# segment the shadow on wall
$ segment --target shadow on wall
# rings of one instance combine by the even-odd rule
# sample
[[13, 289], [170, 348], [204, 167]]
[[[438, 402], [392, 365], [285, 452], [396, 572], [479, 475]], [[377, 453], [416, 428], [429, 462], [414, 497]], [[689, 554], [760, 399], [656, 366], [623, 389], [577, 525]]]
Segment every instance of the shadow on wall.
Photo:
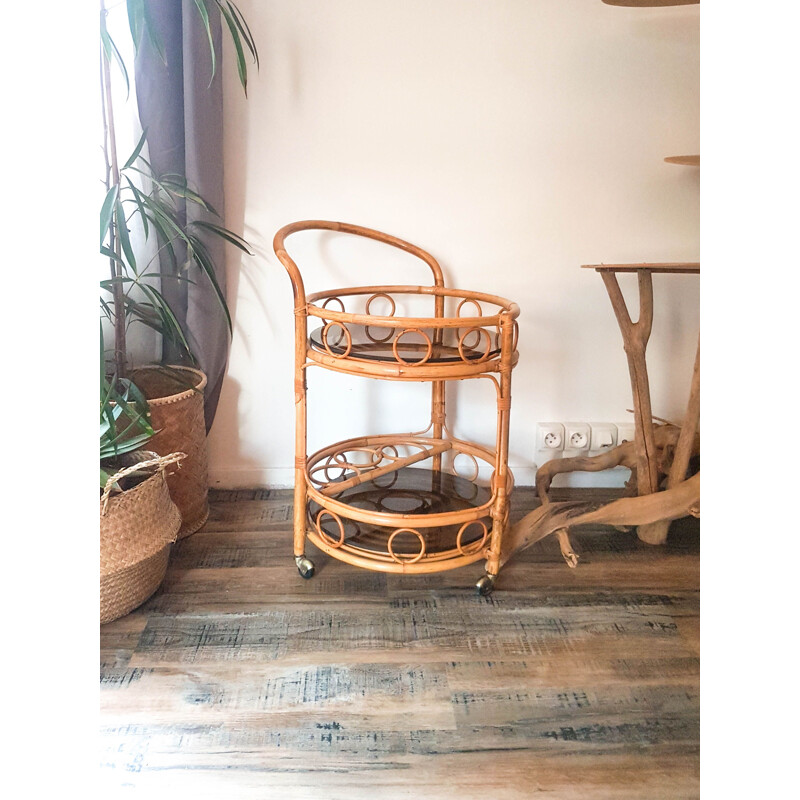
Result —
[[[262, 473], [262, 465], [256, 460], [246, 455], [242, 449], [240, 413], [241, 384], [236, 380], [226, 375], [222, 388], [220, 402], [209, 436], [210, 464], [221, 465], [210, 471], [209, 480], [211, 488], [254, 488], [259, 482], [253, 477]], [[228, 477], [224, 482], [216, 476], [223, 473]], [[234, 476], [238, 474], [242, 475], [239, 482]]]

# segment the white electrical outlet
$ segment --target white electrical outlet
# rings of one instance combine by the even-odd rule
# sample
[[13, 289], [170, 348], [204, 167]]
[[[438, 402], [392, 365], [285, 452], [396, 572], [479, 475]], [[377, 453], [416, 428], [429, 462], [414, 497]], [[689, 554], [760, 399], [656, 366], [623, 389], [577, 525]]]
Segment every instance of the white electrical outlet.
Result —
[[539, 423], [537, 426], [537, 450], [552, 451], [560, 451], [564, 449], [564, 426], [560, 423]]
[[628, 441], [633, 442], [635, 438], [635, 427], [634, 423], [625, 422], [627, 423], [616, 423], [617, 433], [617, 441], [618, 445]]
[[564, 423], [565, 434], [564, 443], [565, 455], [575, 456], [588, 451], [590, 447], [591, 435], [591, 429], [589, 423], [571, 422]]
[[618, 434], [616, 425], [609, 423], [591, 423], [591, 430], [590, 450], [596, 452], [604, 452], [609, 450], [616, 446], [618, 439]]

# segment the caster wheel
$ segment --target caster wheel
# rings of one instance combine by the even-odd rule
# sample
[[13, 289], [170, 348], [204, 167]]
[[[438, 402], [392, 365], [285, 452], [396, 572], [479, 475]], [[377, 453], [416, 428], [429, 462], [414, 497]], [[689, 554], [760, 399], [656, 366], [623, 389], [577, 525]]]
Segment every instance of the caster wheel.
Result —
[[297, 556], [295, 560], [300, 576], [305, 579], [309, 579], [313, 577], [315, 573], [315, 566], [312, 561], [304, 556]]
[[479, 596], [487, 596], [493, 591], [496, 578], [496, 576], [485, 574], [476, 584], [476, 589]]

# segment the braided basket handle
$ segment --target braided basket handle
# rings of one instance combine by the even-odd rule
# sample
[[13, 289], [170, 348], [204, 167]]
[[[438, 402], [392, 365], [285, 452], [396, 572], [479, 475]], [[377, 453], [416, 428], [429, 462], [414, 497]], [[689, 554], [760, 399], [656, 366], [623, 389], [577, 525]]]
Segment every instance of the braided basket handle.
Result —
[[105, 514], [106, 512], [112, 486], [124, 477], [145, 467], [156, 466], [163, 471], [168, 466], [172, 464], [181, 462], [187, 455], [181, 452], [176, 452], [165, 456], [161, 456], [136, 463], [117, 472], [108, 478], [101, 499], [101, 514]]

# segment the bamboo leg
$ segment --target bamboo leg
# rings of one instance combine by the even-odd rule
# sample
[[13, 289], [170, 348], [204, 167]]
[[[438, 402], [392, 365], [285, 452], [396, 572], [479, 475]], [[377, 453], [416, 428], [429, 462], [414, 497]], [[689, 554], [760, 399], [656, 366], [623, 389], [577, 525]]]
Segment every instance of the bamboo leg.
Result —
[[499, 570], [503, 536], [508, 520], [508, 499], [507, 492], [508, 468], [507, 464], [511, 397], [511, 359], [513, 351], [513, 321], [504, 317], [501, 321], [501, 352], [499, 396], [497, 400], [498, 408], [498, 420], [495, 473], [495, 487], [496, 499], [491, 512], [493, 523], [491, 535], [491, 543], [487, 556], [486, 571], [488, 576], [496, 576]]
[[[442, 439], [445, 420], [445, 381], [433, 381], [432, 386], [432, 406], [431, 410], [432, 432], [433, 439]], [[438, 484], [440, 484], [441, 479], [442, 457], [438, 452], [434, 457], [432, 468]], [[437, 296], [434, 301], [436, 318], [442, 318], [444, 314], [444, 300], [443, 296]], [[435, 344], [441, 344], [444, 332], [440, 329], [434, 333]]]
[[[442, 381], [434, 381], [432, 387], [432, 411], [431, 415], [432, 425], [432, 437], [435, 439], [442, 439], [445, 420], [445, 383]], [[434, 473], [437, 474], [441, 472], [442, 464], [442, 457], [440, 451], [434, 455], [432, 468]]]
[[293, 519], [293, 552], [296, 560], [304, 556], [306, 529], [306, 512], [307, 498], [306, 475], [307, 439], [307, 386], [305, 370], [306, 336], [306, 315], [296, 312], [296, 350], [295, 387], [295, 473]]

